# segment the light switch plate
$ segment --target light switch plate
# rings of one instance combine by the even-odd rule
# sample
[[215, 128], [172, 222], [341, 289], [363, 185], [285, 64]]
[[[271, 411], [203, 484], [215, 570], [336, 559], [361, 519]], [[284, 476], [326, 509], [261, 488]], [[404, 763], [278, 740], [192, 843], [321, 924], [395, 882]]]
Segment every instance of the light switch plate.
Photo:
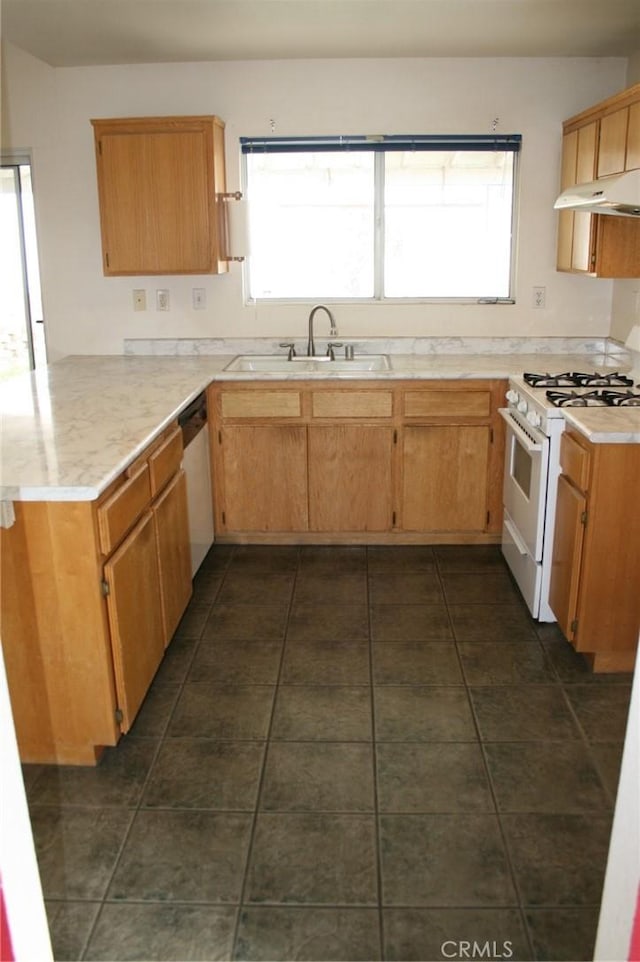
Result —
[[194, 310], [203, 310], [206, 306], [206, 292], [204, 288], [192, 288], [192, 305]]
[[156, 289], [156, 309], [159, 311], [170, 311], [170, 295], [168, 289]]

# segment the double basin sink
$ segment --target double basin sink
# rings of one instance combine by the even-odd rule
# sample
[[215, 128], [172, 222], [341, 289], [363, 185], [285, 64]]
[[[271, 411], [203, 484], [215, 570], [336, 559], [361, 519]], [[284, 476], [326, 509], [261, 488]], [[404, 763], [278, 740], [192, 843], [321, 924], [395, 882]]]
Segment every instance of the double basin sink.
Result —
[[362, 355], [349, 359], [332, 359], [327, 356], [316, 356], [312, 357], [302, 356], [289, 359], [280, 355], [246, 355], [237, 355], [223, 370], [231, 372], [259, 372], [263, 373], [308, 374], [319, 373], [334, 376], [346, 376], [357, 373], [390, 371], [392, 368], [389, 356], [385, 354]]

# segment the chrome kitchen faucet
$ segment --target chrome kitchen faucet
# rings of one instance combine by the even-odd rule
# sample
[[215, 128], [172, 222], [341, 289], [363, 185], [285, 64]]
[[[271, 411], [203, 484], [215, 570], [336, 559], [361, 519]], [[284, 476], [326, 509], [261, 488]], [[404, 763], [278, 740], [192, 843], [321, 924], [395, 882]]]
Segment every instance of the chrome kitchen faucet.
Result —
[[322, 310], [326, 312], [330, 321], [330, 337], [333, 338], [337, 336], [338, 332], [332, 312], [325, 306], [320, 304], [313, 307], [309, 315], [308, 328], [308, 333], [307, 356], [310, 357], [315, 356], [315, 348], [313, 326], [314, 316], [318, 310]]

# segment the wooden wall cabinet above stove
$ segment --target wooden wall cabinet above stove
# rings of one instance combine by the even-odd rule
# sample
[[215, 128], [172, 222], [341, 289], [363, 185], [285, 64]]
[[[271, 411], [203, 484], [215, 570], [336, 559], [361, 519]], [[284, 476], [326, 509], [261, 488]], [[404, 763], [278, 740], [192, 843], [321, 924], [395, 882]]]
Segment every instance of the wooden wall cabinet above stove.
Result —
[[[560, 189], [640, 167], [640, 83], [566, 121], [563, 125], [563, 139]], [[567, 210], [558, 213], [558, 235], [557, 270], [613, 278], [640, 277], [640, 218], [593, 214]]]
[[633, 669], [640, 628], [640, 504], [637, 494], [637, 483], [640, 476], [640, 444], [592, 444], [577, 432], [567, 430], [561, 437], [561, 474], [559, 478], [550, 591], [550, 605], [566, 638], [590, 661], [594, 671], [629, 671]]
[[192, 592], [185, 472], [181, 469], [182, 435], [177, 425], [166, 431], [114, 482], [97, 502], [15, 502], [16, 523], [0, 532], [2, 572], [2, 642], [18, 743], [22, 762], [94, 765], [103, 746], [112, 745], [130, 728]]
[[204, 274], [225, 272], [228, 268], [225, 252], [224, 202], [217, 197], [226, 190], [223, 122], [214, 116], [129, 118], [90, 121], [94, 127], [104, 275]]
[[329, 382], [216, 383], [208, 389], [217, 538], [221, 540], [357, 543], [481, 543], [498, 542], [501, 528], [501, 485], [504, 444], [503, 423], [497, 413], [506, 389], [503, 381], [353, 382], [348, 386]]

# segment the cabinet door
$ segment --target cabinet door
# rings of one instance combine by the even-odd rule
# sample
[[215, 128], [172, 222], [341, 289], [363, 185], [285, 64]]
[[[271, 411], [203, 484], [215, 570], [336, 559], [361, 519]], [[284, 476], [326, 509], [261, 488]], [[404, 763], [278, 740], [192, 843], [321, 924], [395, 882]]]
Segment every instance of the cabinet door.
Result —
[[[576, 210], [574, 214], [573, 226], [572, 269], [576, 271], [589, 273], [594, 270], [595, 233], [597, 225], [594, 215]], [[576, 184], [589, 182], [595, 178], [597, 139], [597, 123], [593, 122], [579, 129], [578, 134], [576, 165]]]
[[583, 520], [586, 507], [586, 497], [568, 481], [562, 474], [558, 481], [555, 526], [549, 597], [549, 604], [565, 637], [571, 640], [576, 631], [572, 626], [576, 617], [584, 534]]
[[306, 427], [299, 425], [259, 425], [227, 424], [221, 429], [217, 443], [221, 445], [223, 500], [220, 509], [223, 529], [230, 532], [285, 532], [306, 531], [308, 526], [307, 485], [307, 450]]
[[629, 108], [625, 107], [603, 117], [600, 123], [600, 137], [598, 151], [597, 176], [602, 177], [622, 172], [625, 168], [626, 143], [629, 112]]
[[627, 144], [625, 170], [628, 170], [640, 168], [640, 102], [630, 105], [629, 112], [629, 118], [627, 138]]
[[[574, 212], [570, 210], [561, 210], [558, 215], [557, 270], [571, 271], [572, 266], [572, 256]], [[578, 141], [578, 132], [577, 130], [563, 136], [560, 188], [562, 192], [575, 184], [576, 172], [576, 164]]]
[[103, 270], [106, 275], [196, 273], [216, 273], [222, 268], [218, 260], [220, 239], [216, 223], [216, 203], [213, 175], [213, 127], [216, 123], [210, 118], [150, 118], [141, 120], [94, 122], [103, 249]]
[[186, 482], [185, 472], [181, 469], [154, 503], [152, 508], [155, 522], [162, 605], [165, 647], [169, 643], [187, 605], [192, 592], [191, 567]]
[[309, 426], [309, 530], [341, 532], [362, 531], [389, 531], [392, 527], [392, 475], [393, 429], [388, 426], [352, 424], [352, 425]]
[[488, 477], [490, 430], [487, 426], [409, 426], [404, 429], [403, 440], [402, 526], [405, 530], [420, 531], [484, 531], [487, 527]]
[[128, 731], [142, 702], [164, 653], [164, 638], [161, 608], [161, 596], [154, 522], [151, 512], [147, 512], [104, 567], [104, 576], [109, 589], [107, 600], [112, 646], [118, 705], [123, 715], [121, 727], [123, 732]]

